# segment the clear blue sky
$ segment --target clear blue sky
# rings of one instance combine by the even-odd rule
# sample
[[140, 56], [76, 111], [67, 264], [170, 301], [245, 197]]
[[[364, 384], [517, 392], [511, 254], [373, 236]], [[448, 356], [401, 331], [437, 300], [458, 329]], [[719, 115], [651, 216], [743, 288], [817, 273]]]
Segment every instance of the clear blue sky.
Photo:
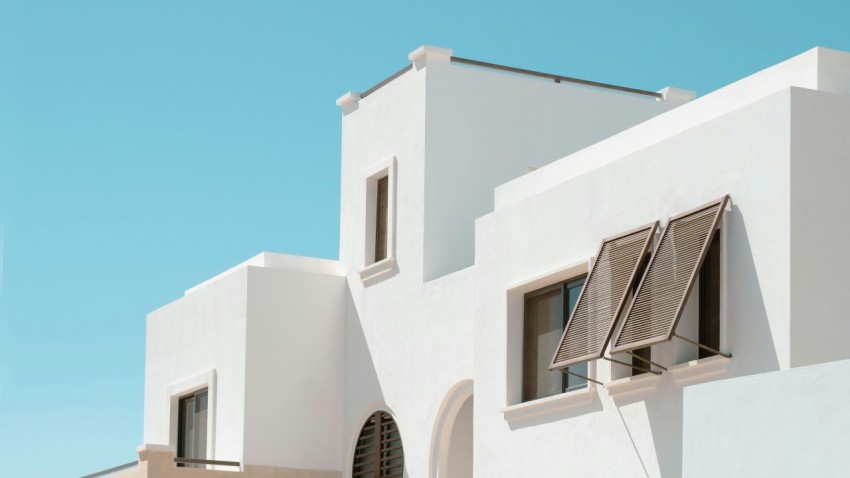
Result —
[[850, 51], [850, 2], [716, 1], [598, 2], [415, 2], [232, 2], [0, 1], [0, 362], [0, 461], [5, 477], [75, 477], [133, 460], [142, 435], [145, 314], [179, 297], [183, 290], [263, 250], [335, 258], [338, 244], [340, 114], [334, 99], [349, 90], [365, 90], [407, 63], [407, 54], [422, 43], [450, 47], [459, 56], [651, 90], [671, 85], [695, 90], [701, 95], [820, 44]]

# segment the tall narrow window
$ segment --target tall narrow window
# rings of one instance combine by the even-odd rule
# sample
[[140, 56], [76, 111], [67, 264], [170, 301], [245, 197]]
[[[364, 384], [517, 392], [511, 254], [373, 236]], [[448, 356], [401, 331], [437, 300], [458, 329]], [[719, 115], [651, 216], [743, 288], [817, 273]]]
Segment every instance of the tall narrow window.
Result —
[[[716, 231], [708, 250], [699, 275], [699, 343], [716, 350], [720, 350], [720, 233]], [[715, 355], [712, 351], [699, 348], [699, 359]]]
[[[207, 429], [208, 395], [207, 389], [203, 389], [184, 397], [179, 400], [178, 437], [177, 455], [182, 458], [205, 459], [207, 446]], [[195, 465], [202, 467], [204, 465]]]
[[403, 477], [404, 472], [404, 455], [401, 439], [397, 425], [392, 416], [385, 412], [380, 411], [371, 415], [366, 421], [362, 428], [356, 444], [352, 469], [352, 477], [359, 478]]
[[387, 258], [388, 212], [388, 192], [389, 178], [386, 176], [377, 181], [376, 213], [375, 248], [375, 255], [374, 262], [378, 262]]
[[[560, 370], [549, 371], [549, 365], [553, 351], [557, 348], [570, 314], [578, 301], [586, 277], [582, 277], [567, 282], [550, 286], [527, 294], [525, 300], [523, 352], [523, 401], [535, 400], [586, 386], [586, 379], [564, 373]], [[587, 362], [569, 367], [570, 371], [582, 376], [587, 376]]]

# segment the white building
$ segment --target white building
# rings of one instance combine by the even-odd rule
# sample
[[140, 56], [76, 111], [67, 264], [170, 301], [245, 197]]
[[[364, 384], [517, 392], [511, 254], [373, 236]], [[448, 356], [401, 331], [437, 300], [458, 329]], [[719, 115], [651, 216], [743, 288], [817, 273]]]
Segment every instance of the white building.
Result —
[[[657, 94], [453, 58], [450, 50], [423, 46], [410, 54], [410, 65], [369, 91], [342, 96], [342, 176], [339, 261], [264, 253], [185, 292], [184, 297], [148, 315], [144, 439], [138, 466], [126, 477], [344, 477], [403, 476], [412, 478], [614, 476], [850, 476], [850, 462], [841, 458], [850, 447], [850, 321], [843, 304], [850, 258], [845, 242], [850, 232], [850, 53], [817, 48], [696, 100], [689, 91], [666, 87]], [[237, 463], [178, 467], [173, 456]], [[371, 445], [376, 425], [382, 430], [382, 452]], [[549, 370], [556, 353], [555, 367], [568, 366], [572, 375]]]

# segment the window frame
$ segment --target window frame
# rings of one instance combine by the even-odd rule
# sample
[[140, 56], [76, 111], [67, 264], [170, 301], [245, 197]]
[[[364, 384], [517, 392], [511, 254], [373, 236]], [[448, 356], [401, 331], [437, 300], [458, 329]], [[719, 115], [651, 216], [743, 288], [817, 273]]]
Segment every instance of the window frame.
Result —
[[[535, 395], [531, 397], [526, 394], [527, 385], [526, 364], [526, 350], [528, 326], [529, 301], [542, 295], [548, 294], [556, 290], [559, 292], [562, 303], [560, 332], [558, 338], [562, 335], [569, 319], [572, 308], [569, 303], [570, 284], [580, 283], [572, 286], [579, 289], [579, 296], [588, 276], [587, 270], [579, 274], [524, 293], [523, 298], [522, 333], [521, 344], [522, 348], [521, 359], [521, 404], [550, 397], [573, 391], [586, 389], [589, 383], [586, 379], [581, 383], [570, 386], [570, 377], [575, 377], [560, 370], [556, 371], [548, 371], [549, 359], [542, 361], [546, 366], [547, 371], [551, 373], [557, 372], [561, 374], [561, 384], [559, 392], [548, 395]], [[573, 308], [578, 303], [578, 297], [576, 297], [576, 304], [572, 304]], [[543, 354], [544, 358], [552, 355], [550, 354]], [[585, 372], [585, 376], [589, 376], [589, 372]], [[577, 376], [576, 380], [580, 380]]]
[[[362, 255], [360, 260], [362, 267], [359, 272], [361, 280], [367, 285], [394, 274], [396, 253], [397, 164], [396, 157], [392, 156], [365, 169], [364, 173], [363, 214], [363, 240]], [[387, 177], [386, 246], [386, 253], [384, 258], [376, 260], [377, 231], [378, 215], [378, 193], [379, 181]]]
[[216, 425], [217, 395], [217, 373], [215, 369], [211, 369], [204, 372], [197, 374], [186, 379], [169, 385], [167, 391], [170, 412], [169, 425], [169, 444], [177, 454], [178, 448], [180, 399], [206, 388], [208, 394], [207, 411], [207, 423], [206, 456], [208, 460], [215, 460]]
[[[178, 399], [177, 443], [175, 456], [181, 458], [207, 459], [209, 432], [208, 428], [210, 408], [209, 407], [209, 388], [201, 388], [183, 396]], [[192, 400], [193, 406], [193, 421], [197, 414], [197, 403], [202, 398], [206, 398], [206, 405], [207, 423], [204, 423], [204, 434], [203, 439], [204, 443], [203, 452], [203, 456], [190, 456], [186, 454], [185, 429], [187, 422], [184, 405], [188, 400]], [[196, 466], [184, 464], [177, 464], [180, 466], [197, 467]], [[200, 433], [196, 433], [193, 439], [197, 439]], [[195, 422], [193, 424], [196, 428], [199, 424]]]

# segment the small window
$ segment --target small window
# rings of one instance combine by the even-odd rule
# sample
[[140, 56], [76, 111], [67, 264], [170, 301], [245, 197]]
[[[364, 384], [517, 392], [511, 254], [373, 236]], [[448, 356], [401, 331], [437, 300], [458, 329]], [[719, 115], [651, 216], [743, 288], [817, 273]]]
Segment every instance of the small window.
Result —
[[378, 262], [387, 258], [388, 232], [388, 190], [389, 179], [387, 175], [377, 181], [376, 213], [375, 222], [376, 226], [375, 231], [375, 245], [374, 262]]
[[[585, 387], [588, 383], [585, 379], [556, 370], [550, 372], [549, 367], [552, 355], [558, 346], [569, 316], [578, 301], [586, 277], [582, 276], [566, 282], [554, 285], [526, 294], [525, 301], [523, 349], [523, 401], [529, 401]], [[567, 368], [568, 370], [582, 376], [587, 377], [587, 362]]]
[[[208, 392], [206, 388], [179, 399], [178, 436], [177, 456], [183, 458], [206, 459], [207, 443]], [[182, 466], [193, 467], [191, 466], [202, 467], [205, 465], [187, 465]]]
[[375, 478], [402, 477], [404, 473], [404, 457], [402, 444], [398, 428], [392, 416], [385, 412], [380, 411], [371, 415], [366, 421], [359, 435], [355, 448], [352, 469], [352, 476], [356, 478]]

